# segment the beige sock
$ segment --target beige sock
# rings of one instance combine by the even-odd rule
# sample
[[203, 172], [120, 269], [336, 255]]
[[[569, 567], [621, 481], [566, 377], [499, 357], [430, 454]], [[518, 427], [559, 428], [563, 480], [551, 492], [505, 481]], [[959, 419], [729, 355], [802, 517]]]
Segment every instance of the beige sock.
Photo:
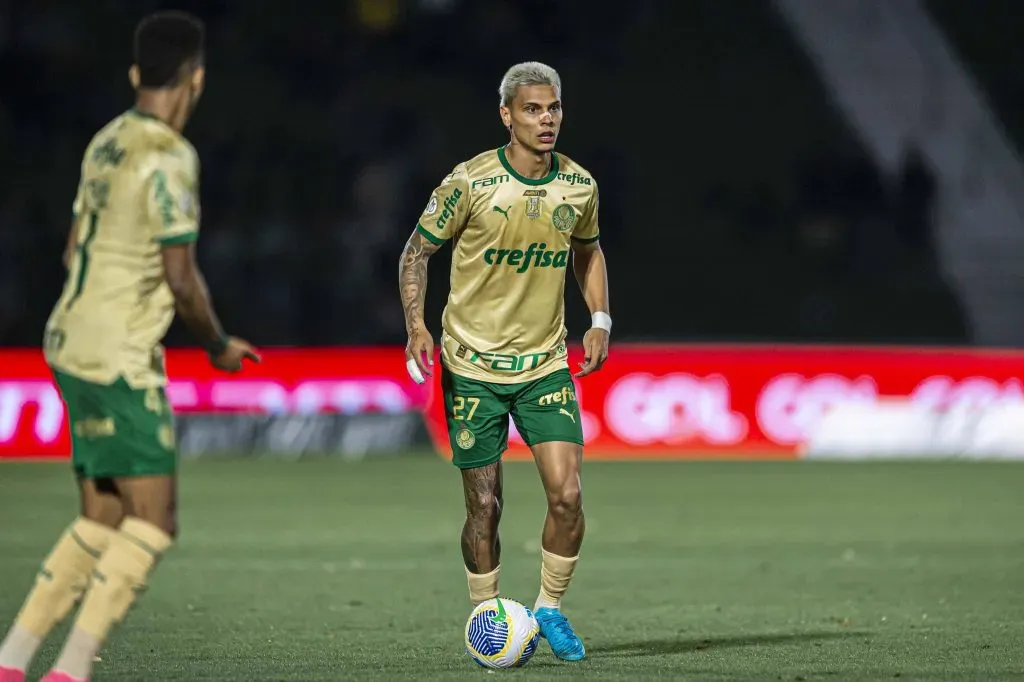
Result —
[[535, 610], [542, 608], [549, 608], [560, 609], [561, 600], [568, 587], [573, 575], [576, 564], [579, 559], [578, 555], [570, 558], [558, 556], [542, 549], [541, 584], [539, 596], [535, 604]]
[[0, 646], [0, 667], [22, 670], [27, 668], [43, 640], [55, 625], [62, 621], [87, 589], [92, 571], [116, 531], [106, 526], [84, 518], [78, 518], [67, 528], [44, 561], [37, 575], [35, 583], [6, 638]]
[[172, 538], [155, 526], [138, 518], [127, 517], [95, 568], [92, 584], [83, 602], [70, 635], [53, 669], [84, 680], [89, 677], [95, 656], [113, 626], [124, 619], [129, 609], [146, 586], [149, 575], [158, 558], [172, 545]]
[[485, 574], [476, 574], [471, 572], [466, 567], [466, 572], [470, 599], [473, 605], [475, 606], [483, 602], [497, 597], [499, 593], [498, 587], [500, 572], [500, 565], [490, 572]]

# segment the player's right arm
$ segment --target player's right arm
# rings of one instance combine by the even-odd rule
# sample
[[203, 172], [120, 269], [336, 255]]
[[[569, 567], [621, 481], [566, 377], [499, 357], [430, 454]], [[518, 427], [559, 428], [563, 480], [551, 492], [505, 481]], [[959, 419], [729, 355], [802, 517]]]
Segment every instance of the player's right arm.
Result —
[[434, 346], [432, 337], [425, 324], [424, 309], [428, 271], [427, 264], [430, 256], [437, 252], [444, 243], [458, 233], [466, 224], [470, 211], [469, 183], [464, 165], [460, 164], [434, 191], [402, 253], [399, 269], [399, 281], [408, 339], [406, 353], [410, 374], [419, 382], [431, 374]]
[[165, 279], [174, 297], [177, 313], [207, 351], [214, 366], [227, 371], [239, 371], [243, 358], [259, 362], [259, 356], [246, 341], [226, 335], [213, 308], [206, 283], [196, 261], [195, 248], [199, 227], [194, 160], [164, 151], [160, 156], [148, 180], [147, 203], [151, 221], [160, 227], [154, 238], [160, 244]]

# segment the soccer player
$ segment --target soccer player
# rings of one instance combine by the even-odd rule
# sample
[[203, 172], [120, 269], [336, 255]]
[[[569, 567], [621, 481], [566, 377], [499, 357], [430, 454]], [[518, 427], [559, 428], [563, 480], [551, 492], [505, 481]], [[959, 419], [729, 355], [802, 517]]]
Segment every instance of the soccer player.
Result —
[[573, 576], [584, 532], [580, 471], [583, 439], [573, 380], [567, 363], [564, 311], [565, 272], [570, 262], [592, 316], [592, 326], [583, 338], [585, 357], [577, 378], [598, 370], [606, 360], [611, 326], [605, 260], [598, 242], [598, 188], [592, 176], [581, 166], [554, 150], [563, 117], [560, 76], [553, 68], [535, 61], [512, 66], [501, 81], [499, 114], [511, 141], [457, 165], [431, 196], [403, 252], [400, 267], [400, 286], [408, 333], [407, 366], [414, 379], [421, 381], [431, 374], [434, 342], [423, 317], [428, 258], [450, 239], [453, 245], [450, 291], [442, 322], [441, 381], [454, 464], [461, 470], [467, 514], [461, 541], [471, 601], [475, 604], [497, 597], [500, 567], [499, 521], [502, 510], [502, 455], [508, 444], [509, 415], [534, 456], [548, 500], [542, 538], [541, 587], [534, 611], [543, 634], [560, 660], [581, 660], [585, 647], [561, 611], [561, 600]]
[[176, 455], [172, 413], [163, 388], [166, 382], [161, 341], [177, 311], [208, 350], [213, 366], [230, 372], [241, 369], [243, 359], [259, 360], [249, 343], [223, 334], [194, 257], [199, 222], [197, 153], [181, 133], [204, 88], [204, 27], [198, 19], [182, 13], [158, 13], [143, 20], [137, 27], [130, 79], [137, 92], [136, 107], [113, 120], [94, 137], [85, 152], [65, 257], [68, 279], [45, 329], [44, 350], [69, 413], [74, 467], [81, 493], [81, 510], [43, 562], [32, 589], [0, 648], [0, 682], [20, 682], [44, 637], [82, 600], [74, 625], [60, 655], [44, 682], [77, 682], [89, 678], [95, 656], [113, 626], [121, 621], [144, 587], [156, 562], [171, 546], [176, 533]]

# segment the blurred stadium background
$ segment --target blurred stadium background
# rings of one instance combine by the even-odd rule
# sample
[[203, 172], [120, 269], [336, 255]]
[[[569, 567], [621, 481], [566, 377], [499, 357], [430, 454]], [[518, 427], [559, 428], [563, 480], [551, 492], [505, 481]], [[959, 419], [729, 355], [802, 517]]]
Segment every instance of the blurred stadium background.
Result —
[[[329, 3], [0, 0], [0, 609], [0, 624], [12, 617], [36, 564], [74, 508], [63, 407], [37, 349], [46, 317], [63, 283], [60, 261], [82, 150], [97, 128], [132, 103], [127, 74], [134, 23], [152, 9], [194, 10], [208, 23], [208, 89], [187, 133], [203, 159], [201, 262], [226, 328], [267, 348], [267, 362], [244, 377], [214, 375], [177, 325], [167, 341], [183, 457], [183, 543], [97, 671], [103, 680], [168, 679], [358, 679], [475, 674], [458, 645], [465, 601], [456, 540], [462, 512], [457, 477], [439, 460], [449, 457], [433, 387], [417, 388], [403, 373], [404, 328], [395, 275], [399, 252], [432, 188], [458, 161], [504, 142], [497, 116], [497, 82], [511, 62], [537, 58], [561, 70], [567, 112], [559, 148], [590, 169], [602, 187], [602, 242], [608, 255], [615, 325], [611, 361], [579, 386], [590, 459], [587, 471], [588, 556], [570, 601], [592, 653], [586, 676], [631, 679], [1021, 679], [1024, 633], [1024, 469], [1003, 460], [1024, 459], [1024, 91], [1019, 74], [1024, 16], [1015, 0], [600, 0], [351, 0]], [[527, 463], [509, 466], [505, 569], [510, 596], [532, 600], [542, 499]], [[448, 253], [432, 264], [428, 308], [435, 334], [446, 292]], [[585, 306], [569, 283], [569, 336], [578, 340], [588, 324]], [[526, 674], [572, 675], [542, 651]], [[515, 442], [509, 458], [529, 458]]]

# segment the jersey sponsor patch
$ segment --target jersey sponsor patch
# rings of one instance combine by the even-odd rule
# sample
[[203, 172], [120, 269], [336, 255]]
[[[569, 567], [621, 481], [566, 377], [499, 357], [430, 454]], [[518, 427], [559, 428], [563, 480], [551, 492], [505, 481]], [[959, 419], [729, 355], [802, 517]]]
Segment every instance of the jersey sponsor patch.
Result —
[[[443, 201], [443, 208], [435, 223], [438, 230], [443, 232], [449, 220], [455, 217], [456, 213], [456, 209], [463, 195], [462, 191], [459, 187], [455, 187], [450, 195]], [[435, 211], [437, 210], [437, 206], [435, 206]]]
[[488, 266], [497, 266], [502, 265], [511, 267], [517, 273], [522, 274], [533, 268], [567, 268], [569, 253], [568, 249], [556, 250], [549, 250], [547, 244], [533, 242], [525, 250], [519, 249], [498, 249], [490, 248], [484, 251], [483, 260]]
[[437, 212], [438, 205], [438, 201], [436, 195], [432, 195], [425, 209], [424, 213], [428, 215], [432, 215]]

